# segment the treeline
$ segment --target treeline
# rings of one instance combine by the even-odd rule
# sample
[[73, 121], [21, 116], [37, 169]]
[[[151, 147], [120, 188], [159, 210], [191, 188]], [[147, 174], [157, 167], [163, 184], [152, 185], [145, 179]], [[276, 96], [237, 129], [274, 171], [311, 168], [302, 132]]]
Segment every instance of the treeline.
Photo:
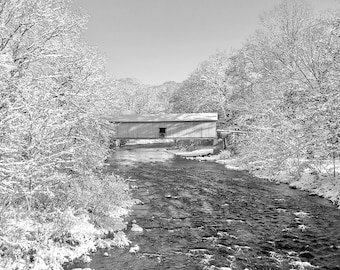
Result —
[[172, 109], [171, 98], [175, 90], [179, 87], [180, 83], [172, 82], [166, 82], [161, 85], [155, 86], [142, 84], [138, 80], [130, 78], [124, 78], [122, 79], [117, 79], [112, 81], [112, 87], [109, 89], [107, 94], [112, 103], [111, 106], [110, 115], [125, 113], [128, 114], [150, 114], [169, 113]]
[[[113, 108], [107, 99], [107, 90], [113, 88], [115, 82], [105, 75], [104, 62], [94, 49], [83, 42], [82, 37], [86, 24], [84, 16], [71, 12], [68, 0], [2, 0], [0, 4], [0, 199], [0, 269], [62, 269], [62, 264], [81, 256], [86, 260], [89, 250], [96, 248], [95, 241], [101, 246], [100, 237], [109, 226], [114, 231], [124, 228], [120, 218], [132, 203], [125, 180], [117, 176], [103, 173], [103, 163], [108, 154], [108, 142], [114, 129], [100, 118]], [[117, 233], [115, 239], [110, 244], [123, 245], [128, 243], [123, 233]]]
[[219, 111], [221, 128], [241, 131], [232, 141], [234, 154], [251, 168], [261, 169], [261, 174], [267, 177], [276, 177], [280, 172], [288, 170], [297, 175], [305, 165], [320, 168], [325, 160], [337, 160], [339, 156], [340, 118], [340, 18], [339, 10], [316, 16], [306, 1], [285, 0], [270, 12], [264, 14], [261, 18], [261, 26], [244, 44], [241, 48], [230, 53], [220, 52], [213, 55], [193, 72], [174, 93], [173, 98], [175, 102], [173, 108], [174, 112], [200, 112]]

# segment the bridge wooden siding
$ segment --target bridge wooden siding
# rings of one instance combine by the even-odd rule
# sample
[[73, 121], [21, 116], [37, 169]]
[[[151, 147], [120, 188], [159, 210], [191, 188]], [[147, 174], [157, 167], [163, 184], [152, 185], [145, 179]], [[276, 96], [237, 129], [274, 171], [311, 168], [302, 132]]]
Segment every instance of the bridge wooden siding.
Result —
[[119, 139], [157, 139], [162, 138], [185, 139], [215, 139], [217, 136], [216, 127], [218, 119], [218, 113], [193, 113], [191, 114], [175, 114], [153, 115], [121, 115], [108, 120], [111, 122], [117, 124], [114, 138]]

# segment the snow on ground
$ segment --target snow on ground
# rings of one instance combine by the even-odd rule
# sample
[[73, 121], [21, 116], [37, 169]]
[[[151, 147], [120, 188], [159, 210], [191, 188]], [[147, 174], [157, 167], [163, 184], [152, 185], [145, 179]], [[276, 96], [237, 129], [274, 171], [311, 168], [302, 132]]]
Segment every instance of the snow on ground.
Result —
[[182, 156], [185, 157], [196, 157], [194, 158], [201, 156], [206, 156], [212, 154], [213, 154], [213, 148], [208, 148], [210, 149], [199, 149], [191, 151], [181, 151], [176, 153], [176, 155]]
[[289, 184], [291, 186], [299, 189], [308, 191], [312, 194], [314, 194], [328, 199], [334, 203], [338, 205], [340, 210], [340, 173], [337, 173], [335, 179], [334, 177], [326, 174], [315, 175], [310, 172], [306, 171], [302, 175], [300, 179], [294, 181]]
[[[225, 165], [226, 168], [232, 170], [246, 170], [246, 167], [240, 163], [238, 159], [223, 159], [219, 154], [217, 155], [212, 155], [213, 151], [211, 148], [209, 149], [202, 149], [194, 151], [192, 151], [188, 154], [186, 154], [190, 152], [185, 152], [184, 154], [179, 151], [168, 151], [174, 154], [179, 155], [186, 158], [187, 159], [191, 160], [206, 161], [214, 162]], [[204, 156], [200, 156], [198, 155], [203, 155]], [[196, 157], [195, 153], [197, 153]]]
[[[282, 172], [273, 179], [279, 182], [289, 184], [290, 188], [291, 187], [310, 192], [311, 193], [327, 199], [337, 205], [340, 210], [340, 164], [334, 166], [331, 160], [317, 161], [312, 162], [306, 160], [305, 163], [308, 164], [301, 172], [300, 170], [299, 176], [295, 175], [289, 170]], [[295, 161], [291, 161], [292, 165]]]
[[[335, 170], [336, 174], [334, 178], [333, 172], [334, 168], [332, 162], [333, 161], [325, 161], [318, 165], [314, 170], [311, 166], [305, 169], [302, 173], [300, 178], [296, 179], [296, 176], [293, 176], [289, 171], [280, 173], [275, 179], [276, 181], [287, 184], [291, 187], [307, 191], [311, 193], [327, 199], [337, 205], [340, 210], [340, 164], [335, 166]], [[241, 164], [239, 160], [230, 158], [222, 159], [220, 155], [208, 155], [210, 156], [196, 157], [187, 157], [187, 159], [194, 159], [200, 161], [207, 161], [216, 162], [225, 165], [226, 169], [237, 170], [248, 170], [245, 166]]]

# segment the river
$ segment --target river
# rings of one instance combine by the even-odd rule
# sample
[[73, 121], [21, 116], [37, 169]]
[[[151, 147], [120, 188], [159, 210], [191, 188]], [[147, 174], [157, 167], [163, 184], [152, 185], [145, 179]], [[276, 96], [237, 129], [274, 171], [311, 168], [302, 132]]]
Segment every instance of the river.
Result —
[[129, 248], [121, 249], [117, 248], [108, 251], [109, 257], [103, 256], [104, 250], [94, 254], [92, 262], [86, 266], [96, 270], [155, 269], [219, 269], [223, 270], [232, 269], [312, 269], [317, 266], [321, 269], [340, 269], [340, 212], [336, 207], [326, 200], [298, 190], [294, 190], [283, 184], [277, 184], [253, 177], [248, 172], [228, 170], [222, 165], [210, 162], [201, 162], [182, 159], [166, 152], [161, 148], [147, 148], [130, 146], [116, 151], [109, 160], [110, 165], [109, 170], [131, 179], [133, 197], [139, 199], [145, 204], [136, 205], [132, 214], [128, 219], [130, 228], [132, 219], [144, 229], [143, 233], [126, 232], [133, 246], [137, 244], [140, 249], [135, 253], [130, 253]]

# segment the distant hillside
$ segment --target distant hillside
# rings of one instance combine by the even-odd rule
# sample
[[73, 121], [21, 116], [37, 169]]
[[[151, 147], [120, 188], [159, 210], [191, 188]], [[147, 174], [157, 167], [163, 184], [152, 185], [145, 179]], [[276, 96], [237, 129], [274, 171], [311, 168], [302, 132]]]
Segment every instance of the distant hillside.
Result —
[[153, 98], [152, 107], [149, 113], [154, 113], [171, 112], [172, 110], [172, 105], [170, 101], [174, 93], [181, 85], [181, 83], [177, 83], [173, 81], [169, 81], [157, 86], [149, 86], [148, 89], [150, 93], [152, 93]]
[[172, 81], [166, 82], [160, 85], [154, 86], [147, 85], [143, 84], [137, 80], [132, 78], [122, 78], [114, 81], [112, 88], [110, 91], [110, 98], [115, 100], [116, 109], [118, 107], [120, 112], [127, 112], [139, 114], [145, 114], [166, 113], [171, 111], [172, 107], [170, 101], [174, 92], [180, 87], [181, 83], [177, 83]]

